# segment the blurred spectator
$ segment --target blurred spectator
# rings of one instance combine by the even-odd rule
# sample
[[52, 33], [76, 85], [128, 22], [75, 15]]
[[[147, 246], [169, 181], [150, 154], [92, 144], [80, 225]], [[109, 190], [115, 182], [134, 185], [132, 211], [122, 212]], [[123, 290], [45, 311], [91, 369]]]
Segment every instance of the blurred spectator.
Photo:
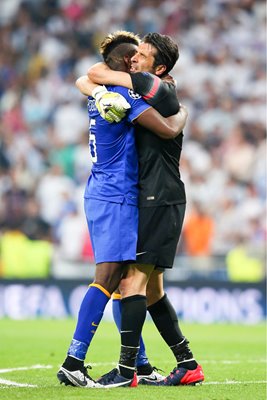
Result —
[[54, 114], [54, 133], [55, 137], [59, 140], [65, 145], [74, 144], [78, 142], [81, 138], [85, 131], [85, 126], [88, 125], [88, 117], [86, 111], [86, 109], [82, 109], [79, 104], [73, 104], [67, 97], [62, 103], [61, 107], [57, 108]]
[[63, 174], [62, 168], [57, 164], [55, 164], [48, 169], [45, 175], [42, 176], [38, 184], [37, 189], [37, 198], [40, 204], [40, 212], [43, 219], [48, 223], [52, 225], [58, 223], [58, 219], [65, 204], [66, 198], [70, 198], [73, 194], [74, 190], [74, 183], [70, 178]]
[[85, 238], [88, 233], [85, 217], [80, 215], [77, 208], [74, 204], [69, 204], [67, 209], [65, 210], [65, 214], [61, 220], [58, 228], [57, 233], [59, 240], [58, 250], [60, 256], [63, 260], [74, 261], [81, 261], [83, 257], [84, 245]]
[[83, 238], [82, 255], [82, 260], [87, 261], [92, 264], [96, 264], [95, 263], [92, 244], [90, 238], [90, 236], [87, 231]]
[[2, 196], [2, 205], [3, 209], [2, 216], [1, 225], [6, 228], [10, 228], [14, 227], [19, 228], [24, 220], [25, 213], [28, 194], [23, 185], [19, 179], [19, 173], [18, 169], [13, 168], [8, 175], [8, 179], [6, 181], [6, 187], [4, 188], [4, 192]]
[[228, 252], [226, 256], [226, 263], [228, 276], [230, 281], [239, 282], [261, 282], [264, 278], [264, 263], [262, 258], [261, 258], [251, 250], [249, 245], [247, 242], [247, 236], [241, 233], [236, 238], [237, 245]]
[[20, 228], [17, 229], [13, 227], [4, 232], [0, 240], [0, 277], [9, 278], [46, 278], [49, 276], [52, 259], [52, 246], [50, 242], [41, 240], [37, 240], [33, 241], [27, 238], [27, 236], [23, 234]]
[[213, 220], [205, 209], [201, 203], [194, 202], [191, 210], [188, 214], [185, 220], [183, 231], [185, 250], [188, 255], [193, 256], [210, 256], [212, 253], [212, 242], [214, 230], [214, 224]]
[[31, 197], [27, 199], [25, 214], [21, 227], [22, 232], [31, 240], [43, 240], [50, 241], [52, 240], [51, 229], [50, 225], [46, 221], [41, 218], [40, 213], [39, 206], [35, 198]]
[[227, 173], [232, 177], [241, 183], [250, 182], [252, 178], [253, 174], [253, 166], [255, 154], [255, 149], [254, 145], [250, 143], [240, 125], [231, 130], [228, 140], [225, 143], [225, 153], [223, 159], [223, 164]]
[[88, 134], [84, 133], [84, 134], [79, 142], [77, 142], [77, 146], [75, 146], [75, 148], [73, 158], [74, 177], [75, 181], [79, 184], [82, 184], [86, 182], [90, 174], [91, 169], [92, 165], [92, 162], [90, 157], [88, 157], [88, 141], [89, 137]]
[[74, 158], [75, 148], [74, 146], [70, 144], [68, 145], [64, 144], [61, 140], [55, 137], [50, 141], [53, 143], [53, 147], [50, 150], [48, 156], [49, 161], [51, 165], [55, 165], [56, 164], [60, 166], [64, 174], [72, 178], [74, 178]]

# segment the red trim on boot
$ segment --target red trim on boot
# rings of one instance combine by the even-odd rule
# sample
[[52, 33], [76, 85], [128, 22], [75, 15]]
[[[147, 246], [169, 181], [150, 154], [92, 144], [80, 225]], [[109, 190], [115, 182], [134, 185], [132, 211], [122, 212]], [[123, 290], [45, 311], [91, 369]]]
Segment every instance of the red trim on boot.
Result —
[[188, 370], [182, 379], [181, 378], [180, 384], [187, 385], [204, 381], [204, 374], [201, 366], [199, 364], [196, 369], [192, 370]]
[[134, 376], [132, 382], [130, 386], [131, 387], [137, 387], [138, 385], [138, 381], [136, 372], [135, 371]]

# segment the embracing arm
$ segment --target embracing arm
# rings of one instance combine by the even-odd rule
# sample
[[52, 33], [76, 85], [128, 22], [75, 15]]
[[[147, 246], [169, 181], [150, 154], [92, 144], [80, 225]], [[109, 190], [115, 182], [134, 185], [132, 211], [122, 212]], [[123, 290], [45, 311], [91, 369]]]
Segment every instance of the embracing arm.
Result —
[[[186, 123], [188, 114], [187, 110], [184, 106], [180, 105], [180, 109], [178, 113], [167, 118], [162, 117], [157, 111], [152, 108], [150, 108], [139, 116], [135, 121], [136, 122], [150, 130], [163, 139], [173, 139], [181, 133]], [[110, 70], [104, 63], [98, 63], [89, 69], [87, 76], [83, 76], [76, 81], [76, 85], [83, 94], [90, 95], [92, 94], [92, 90], [98, 86], [98, 83], [104, 84], [119, 85], [133, 88], [131, 75], [127, 73]]]
[[139, 124], [150, 130], [158, 136], [163, 139], [173, 139], [181, 133], [186, 123], [187, 118], [188, 114], [186, 107], [180, 104], [180, 109], [178, 113], [174, 115], [167, 118], [162, 117], [155, 109], [151, 108], [148, 109], [139, 116], [135, 121]]
[[98, 84], [107, 85], [118, 85], [133, 89], [133, 87], [131, 77], [129, 73], [111, 70], [105, 63], [98, 63], [94, 65], [88, 70], [87, 75], [90, 79], [93, 82]]
[[92, 82], [89, 77], [85, 75], [78, 78], [75, 83], [77, 88], [78, 88], [81, 93], [87, 96], [92, 96], [92, 92], [98, 85]]

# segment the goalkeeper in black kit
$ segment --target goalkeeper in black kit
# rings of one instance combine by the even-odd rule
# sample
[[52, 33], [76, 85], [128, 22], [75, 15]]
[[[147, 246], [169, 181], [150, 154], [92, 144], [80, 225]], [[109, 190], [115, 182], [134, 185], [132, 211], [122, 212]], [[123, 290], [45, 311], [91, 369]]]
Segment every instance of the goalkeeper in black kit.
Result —
[[[175, 310], [164, 292], [163, 283], [163, 273], [165, 269], [172, 268], [184, 218], [186, 199], [184, 185], [180, 177], [179, 164], [181, 154], [183, 137], [182, 133], [173, 139], [165, 140], [153, 135], [149, 130], [136, 125], [136, 139], [139, 161], [139, 187], [140, 191], [139, 208], [139, 221], [137, 255], [137, 263], [129, 267], [127, 274], [120, 283], [121, 301], [121, 353], [117, 368], [104, 375], [98, 382], [108, 387], [129, 386], [134, 379], [136, 358], [139, 350], [139, 341], [143, 324], [148, 310], [159, 332], [174, 354], [177, 364], [171, 373], [162, 381], [152, 381], [145, 378], [140, 380], [141, 384], [165, 386], [192, 385], [204, 381], [203, 369], [196, 361], [189, 346], [189, 342], [182, 333]], [[177, 46], [170, 37], [156, 33], [149, 33], [143, 39], [136, 54], [132, 57], [130, 74], [112, 71], [103, 63], [97, 64], [87, 71], [89, 79], [95, 83], [125, 86], [142, 96], [145, 100], [165, 117], [175, 114], [179, 108], [175, 84], [172, 78], [168, 75], [178, 59], [179, 55]], [[109, 109], [119, 119], [120, 111], [123, 118], [127, 109], [115, 101], [112, 107], [112, 97], [106, 103], [103, 95], [103, 103], [98, 103], [104, 115]]]

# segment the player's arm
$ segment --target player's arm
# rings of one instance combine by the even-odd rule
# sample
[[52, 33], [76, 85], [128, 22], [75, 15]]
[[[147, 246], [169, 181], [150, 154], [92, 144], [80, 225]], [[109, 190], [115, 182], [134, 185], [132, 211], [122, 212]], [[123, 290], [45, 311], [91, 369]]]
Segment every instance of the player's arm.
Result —
[[131, 75], [125, 72], [116, 71], [112, 70], [104, 63], [101, 63], [101, 62], [94, 65], [88, 70], [87, 75], [89, 77], [92, 82], [104, 85], [118, 85], [126, 87], [130, 89], [133, 89]]
[[[95, 64], [88, 70], [87, 75], [92, 82], [104, 85], [117, 85], [132, 89], [143, 97], [150, 105], [155, 106], [160, 98], [168, 97], [169, 108], [171, 107], [174, 113], [178, 111], [179, 107], [177, 96], [168, 96], [170, 90], [170, 86], [163, 83], [161, 78], [150, 73], [139, 72], [130, 74], [125, 72], [122, 72], [111, 70], [105, 63], [101, 62]], [[175, 82], [171, 76], [168, 75], [162, 80], [174, 86]]]
[[162, 117], [156, 110], [151, 107], [138, 116], [134, 121], [143, 126], [151, 131], [161, 138], [164, 139], [173, 139], [181, 133], [185, 126], [188, 115], [186, 107], [180, 104], [180, 109], [178, 113], [174, 115], [167, 118]]
[[99, 86], [96, 84], [89, 79], [88, 76], [85, 75], [80, 77], [75, 81], [76, 86], [82, 94], [88, 96], [92, 96], [92, 91]]
[[[188, 114], [186, 108], [181, 105], [178, 113], [170, 117], [166, 118], [162, 117], [157, 111], [152, 108], [150, 108], [143, 112], [135, 121], [153, 132], [163, 139], [172, 139], [181, 133], [186, 123], [187, 118]], [[87, 76], [83, 76], [76, 81], [76, 85], [82, 93], [90, 96], [98, 90], [101, 90], [101, 87], [91, 82]], [[117, 120], [114, 119], [109, 121], [112, 122]], [[105, 115], [105, 120], [107, 117], [107, 112]], [[111, 93], [112, 95], [116, 95], [116, 93]], [[120, 96], [126, 101], [120, 94]]]
[[[169, 76], [165, 77], [164, 81], [159, 77], [147, 72], [139, 72], [131, 74], [111, 70], [105, 63], [97, 63], [88, 70], [88, 76], [91, 80], [93, 82], [101, 84], [107, 84], [123, 86], [127, 88], [132, 89], [137, 93], [138, 93], [151, 105], [157, 109], [159, 108], [164, 116], [165, 115], [175, 114], [179, 109], [179, 103], [177, 98], [174, 80]], [[166, 104], [168, 105], [166, 109]]]
[[138, 93], [143, 97], [146, 102], [158, 110], [162, 115], [167, 116], [172, 115], [177, 113], [179, 109], [179, 103], [176, 92], [175, 81], [170, 77], [166, 77], [162, 79], [157, 76], [147, 72], [138, 72], [133, 74], [130, 74], [133, 88], [134, 91]]

